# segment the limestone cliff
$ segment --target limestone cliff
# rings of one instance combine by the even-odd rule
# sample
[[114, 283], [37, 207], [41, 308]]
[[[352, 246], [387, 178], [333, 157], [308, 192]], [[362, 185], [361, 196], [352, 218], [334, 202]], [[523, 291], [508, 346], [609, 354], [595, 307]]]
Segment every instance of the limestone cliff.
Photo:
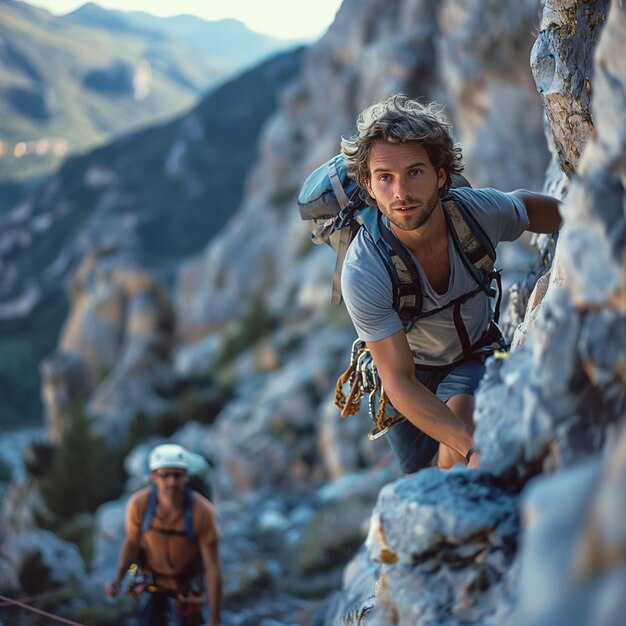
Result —
[[624, 364], [626, 356], [624, 169], [624, 111], [626, 16], [622, 3], [557, 2], [546, 2], [540, 32], [533, 53], [533, 69], [545, 106], [555, 152], [565, 174], [573, 179], [562, 206], [564, 224], [558, 245], [562, 271], [549, 285], [524, 344], [503, 362], [492, 361], [477, 398], [477, 442], [482, 454], [481, 473], [426, 471], [383, 488], [371, 521], [367, 554], [361, 555], [346, 582], [346, 590], [330, 607], [322, 623], [384, 625], [395, 624], [619, 624], [624, 610], [625, 567], [623, 505], [626, 384]]

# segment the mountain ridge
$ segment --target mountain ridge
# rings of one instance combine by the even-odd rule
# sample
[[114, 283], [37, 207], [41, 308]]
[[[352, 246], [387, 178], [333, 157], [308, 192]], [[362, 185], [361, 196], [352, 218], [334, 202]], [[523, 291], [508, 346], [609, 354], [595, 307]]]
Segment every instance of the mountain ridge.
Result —
[[[0, 182], [23, 182], [29, 178], [52, 172], [67, 155], [102, 145], [117, 135], [179, 115], [211, 87], [287, 45], [267, 36], [254, 33], [242, 25], [235, 37], [229, 24], [217, 25], [197, 19], [192, 36], [184, 37], [184, 29], [167, 25], [167, 19], [147, 15], [133, 18], [122, 12], [111, 12], [99, 8], [87, 24], [72, 16], [56, 16], [18, 0], [4, 0], [0, 5], [0, 70], [4, 75], [0, 93]], [[109, 31], [101, 24], [108, 19], [127, 27], [123, 30]], [[228, 47], [219, 44], [225, 37], [242, 45], [234, 45], [235, 52], [230, 55]], [[219, 34], [225, 26], [229, 33]]]

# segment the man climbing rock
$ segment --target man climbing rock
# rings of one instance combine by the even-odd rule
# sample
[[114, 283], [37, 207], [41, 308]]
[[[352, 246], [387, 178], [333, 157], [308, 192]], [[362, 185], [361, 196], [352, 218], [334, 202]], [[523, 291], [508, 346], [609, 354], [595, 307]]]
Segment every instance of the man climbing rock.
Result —
[[[453, 143], [451, 127], [436, 104], [425, 106], [399, 93], [364, 110], [357, 120], [357, 135], [342, 140], [342, 151], [349, 173], [367, 194], [367, 202], [380, 209], [380, 231], [389, 258], [385, 258], [366, 228], [361, 228], [348, 249], [343, 266], [341, 290], [359, 337], [367, 343], [389, 401], [407, 419], [392, 426], [386, 436], [404, 472], [409, 474], [432, 464], [446, 469], [460, 463], [478, 468], [480, 457], [473, 444], [474, 393], [483, 374], [484, 363], [499, 332], [495, 326], [491, 267], [496, 244], [517, 239], [525, 230], [551, 234], [561, 226], [557, 199], [523, 190], [505, 193], [493, 189], [451, 188], [453, 179], [463, 172], [461, 149]], [[413, 314], [399, 314], [397, 301], [404, 287], [396, 291], [391, 274], [398, 265], [394, 259], [402, 259], [402, 267], [421, 284], [420, 295], [412, 300]]]
[[[120, 553], [116, 577], [104, 586], [108, 596], [113, 597], [119, 593], [122, 580], [131, 566], [137, 575], [128, 591], [140, 595], [138, 626], [167, 626], [169, 614], [174, 614], [176, 626], [198, 626], [203, 623], [202, 613], [205, 589], [210, 609], [210, 620], [205, 623], [209, 626], [220, 626], [222, 583], [218, 552], [219, 531], [214, 507], [206, 498], [188, 488], [189, 453], [179, 445], [165, 444], [156, 447], [149, 455], [152, 485], [137, 492], [129, 500], [126, 513], [126, 537]], [[204, 569], [204, 590], [202, 586], [202, 569]]]

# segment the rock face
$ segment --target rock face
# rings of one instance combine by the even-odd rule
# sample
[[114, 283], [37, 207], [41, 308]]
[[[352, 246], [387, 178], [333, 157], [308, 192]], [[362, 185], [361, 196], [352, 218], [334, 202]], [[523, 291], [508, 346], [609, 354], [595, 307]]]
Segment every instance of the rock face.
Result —
[[59, 440], [76, 404], [87, 402], [89, 414], [98, 415], [98, 429], [119, 446], [127, 433], [131, 418], [138, 412], [150, 415], [163, 409], [164, 403], [156, 391], [158, 387], [165, 388], [172, 379], [171, 360], [175, 322], [174, 312], [164, 288], [159, 282], [144, 271], [122, 261], [114, 255], [99, 257], [95, 254], [85, 259], [74, 277], [71, 287], [72, 311], [63, 330], [57, 353], [42, 363], [43, 387], [42, 394], [45, 402], [48, 437], [52, 442]]
[[532, 52], [531, 64], [538, 90], [542, 98], [561, 167], [569, 178], [576, 170], [581, 156], [593, 129], [591, 105], [593, 74], [592, 56], [605, 20], [610, 0], [601, 0], [597, 2], [573, 2], [569, 0], [547, 2], [544, 10], [539, 33]]
[[[619, 165], [624, 144], [623, 121], [610, 126], [601, 122], [596, 128], [596, 137], [590, 140], [578, 168], [578, 174], [563, 205], [564, 225], [560, 236], [559, 253], [563, 278], [550, 282], [527, 349], [512, 355], [513, 362], [492, 370], [494, 384], [485, 386], [483, 408], [478, 410], [490, 424], [483, 429], [480, 424], [487, 423], [479, 416], [478, 435], [495, 454], [485, 459], [487, 470], [491, 461], [499, 468], [510, 467], [523, 457], [529, 460], [542, 458], [549, 446], [557, 443], [556, 462], [568, 463], [582, 451], [598, 451], [607, 423], [624, 412], [624, 312], [622, 303], [624, 296], [624, 219], [618, 208], [623, 204], [623, 165]], [[597, 50], [592, 110], [597, 110], [596, 119], [618, 119], [622, 100], [614, 96], [617, 77], [623, 81], [622, 44], [623, 12], [618, 7], [609, 13], [604, 37]], [[517, 414], [509, 411], [507, 421], [511, 431], [519, 432], [517, 453], [501, 447], [497, 454], [493, 429], [503, 391], [507, 394], [509, 406], [519, 407]], [[567, 50], [577, 59], [575, 49], [564, 44], [560, 56], [566, 68]], [[504, 425], [496, 431], [501, 433], [509, 429]], [[529, 383], [521, 387], [519, 380], [525, 380]], [[577, 108], [574, 98], [570, 107]], [[564, 132], [558, 128], [553, 133]]]
[[[527, 65], [532, 43], [528, 33], [536, 29], [539, 1], [523, 0], [515, 3], [492, 0], [485, 2], [466, 2], [462, 0], [442, 2], [440, 17], [441, 29], [441, 64], [439, 72], [452, 104], [456, 129], [462, 141], [467, 176], [470, 181], [476, 181], [475, 186], [492, 186], [505, 191], [525, 187], [539, 190], [542, 186], [547, 157], [544, 143], [538, 140], [543, 128], [537, 105], [537, 93]], [[520, 141], [521, 137], [527, 137], [527, 141]]]
[[594, 459], [565, 472], [531, 482], [524, 496], [522, 512], [525, 526], [525, 546], [520, 556], [519, 587], [519, 600], [513, 615], [514, 622], [534, 625], [550, 623], [556, 626], [575, 623], [611, 625], [620, 623], [626, 606], [624, 595], [620, 591], [626, 582], [626, 538], [624, 522], [624, 489], [626, 485], [626, 432], [624, 428], [604, 460]]

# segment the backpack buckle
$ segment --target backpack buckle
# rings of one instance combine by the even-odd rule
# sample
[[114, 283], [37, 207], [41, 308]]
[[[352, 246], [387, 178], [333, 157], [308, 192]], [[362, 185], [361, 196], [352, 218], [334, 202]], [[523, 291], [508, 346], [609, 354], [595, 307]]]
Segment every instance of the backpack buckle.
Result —
[[334, 224], [334, 220], [331, 218], [319, 226], [314, 229], [311, 233], [311, 239], [314, 244], [321, 244], [326, 243], [332, 234], [335, 230]]
[[354, 216], [354, 203], [350, 200], [347, 205], [338, 213], [333, 223], [334, 229], [338, 230], [342, 228], [352, 221]]

